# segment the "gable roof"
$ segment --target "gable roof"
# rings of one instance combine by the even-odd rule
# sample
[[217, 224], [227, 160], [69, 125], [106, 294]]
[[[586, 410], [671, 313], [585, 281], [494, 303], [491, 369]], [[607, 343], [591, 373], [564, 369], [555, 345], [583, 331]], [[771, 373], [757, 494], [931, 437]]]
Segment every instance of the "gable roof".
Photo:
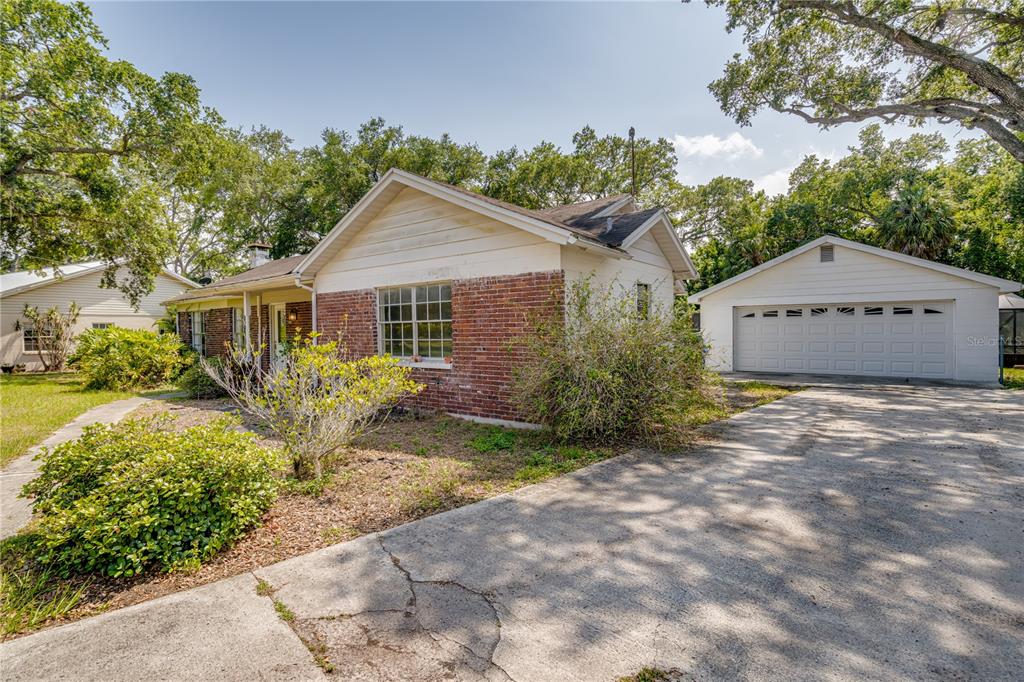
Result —
[[959, 268], [856, 242], [827, 234], [749, 270], [690, 296], [688, 300], [692, 303], [697, 303], [710, 294], [719, 291], [767, 270], [824, 244], [840, 246], [877, 256], [939, 272], [948, 275], [984, 284], [998, 288], [1001, 294], [1018, 291], [1024, 286], [1020, 283]]
[[578, 226], [580, 222], [615, 214], [625, 207], [633, 205], [633, 198], [626, 193], [586, 201], [537, 210], [537, 213], [559, 222], [573, 226]]
[[[89, 261], [87, 262], [64, 265], [45, 269], [41, 272], [35, 272], [26, 270], [0, 274], [0, 297], [10, 296], [45, 286], [70, 280], [90, 274], [103, 271], [110, 265], [101, 261]], [[198, 288], [200, 285], [166, 268], [162, 268], [160, 273], [189, 287]]]
[[376, 213], [402, 189], [410, 187], [521, 229], [561, 245], [575, 245], [600, 252], [609, 257], [628, 258], [628, 254], [618, 247], [630, 237], [630, 230], [640, 229], [645, 224], [641, 216], [626, 221], [631, 214], [616, 214], [614, 221], [623, 220], [621, 227], [612, 232], [605, 232], [604, 215], [614, 210], [619, 210], [631, 204], [631, 198], [622, 195], [543, 210], [533, 210], [481, 195], [466, 189], [421, 176], [393, 167], [334, 227], [295, 270], [297, 276], [309, 278], [360, 229], [368, 223]]
[[999, 296], [999, 310], [1024, 310], [1024, 298], [1014, 294], [1007, 294]]

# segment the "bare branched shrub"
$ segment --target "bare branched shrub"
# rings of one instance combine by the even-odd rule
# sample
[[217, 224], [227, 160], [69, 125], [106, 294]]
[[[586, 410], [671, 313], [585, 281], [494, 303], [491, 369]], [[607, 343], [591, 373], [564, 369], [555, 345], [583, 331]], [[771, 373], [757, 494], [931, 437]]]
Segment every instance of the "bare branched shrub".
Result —
[[322, 476], [325, 461], [363, 432], [382, 411], [402, 398], [419, 392], [424, 387], [410, 379], [411, 369], [399, 365], [397, 360], [389, 356], [375, 356], [350, 360], [344, 358], [336, 342], [315, 344], [313, 335], [304, 340], [297, 338], [289, 352], [267, 370], [263, 369], [260, 362], [262, 347], [250, 349], [231, 347], [226, 362], [214, 363], [204, 358], [200, 360], [203, 368], [215, 382], [225, 390], [240, 408], [260, 421], [283, 441], [292, 461], [296, 477], [317, 478]]
[[520, 340], [523, 360], [515, 372], [514, 397], [528, 420], [546, 425], [560, 440], [638, 439], [650, 442], [661, 441], [673, 427], [681, 405], [689, 403], [688, 397], [702, 390], [706, 373], [703, 366], [704, 343], [698, 331], [693, 330], [689, 308], [682, 301], [671, 311], [652, 302], [644, 314], [635, 297], [618, 285], [598, 286], [588, 278], [568, 283], [565, 320], [546, 318], [536, 321], [533, 332]]
[[[74, 330], [81, 309], [73, 300], [69, 305], [66, 313], [60, 312], [57, 307], [52, 307], [44, 312], [40, 312], [38, 307], [25, 304], [22, 314], [30, 323], [35, 336], [35, 351], [45, 371], [59, 371], [63, 369], [73, 346], [75, 338]], [[22, 329], [20, 321], [15, 326], [16, 330]]]

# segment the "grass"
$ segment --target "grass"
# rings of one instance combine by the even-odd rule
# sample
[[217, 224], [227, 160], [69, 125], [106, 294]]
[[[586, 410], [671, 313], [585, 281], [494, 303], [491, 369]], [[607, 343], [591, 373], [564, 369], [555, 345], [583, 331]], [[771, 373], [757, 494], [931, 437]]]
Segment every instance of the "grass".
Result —
[[273, 601], [274, 608], [278, 616], [283, 620], [289, 623], [294, 622], [296, 617], [285, 603], [275, 598]]
[[55, 430], [91, 408], [117, 400], [132, 397], [138, 394], [133, 392], [98, 390], [83, 390], [81, 379], [74, 372], [41, 374], [0, 374], [0, 413], [3, 423], [3, 438], [0, 444], [0, 467], [23, 454]]
[[1024, 369], [1014, 368], [1004, 368], [1004, 388], [1014, 390], [1024, 390]]
[[19, 632], [31, 630], [66, 615], [80, 604], [87, 588], [86, 584], [61, 581], [59, 577], [47, 570], [33, 565], [29, 558], [29, 547], [25, 536], [15, 536], [0, 542], [0, 617], [0, 634], [6, 637]]

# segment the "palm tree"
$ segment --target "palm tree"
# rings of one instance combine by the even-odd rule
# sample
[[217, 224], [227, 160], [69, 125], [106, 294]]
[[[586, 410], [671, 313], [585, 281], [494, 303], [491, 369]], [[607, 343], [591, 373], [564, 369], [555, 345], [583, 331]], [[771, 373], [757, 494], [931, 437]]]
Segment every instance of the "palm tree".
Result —
[[955, 223], [947, 206], [924, 186], [910, 185], [897, 191], [896, 196], [880, 216], [877, 229], [879, 245], [884, 248], [925, 259], [936, 260], [943, 256], [954, 241]]

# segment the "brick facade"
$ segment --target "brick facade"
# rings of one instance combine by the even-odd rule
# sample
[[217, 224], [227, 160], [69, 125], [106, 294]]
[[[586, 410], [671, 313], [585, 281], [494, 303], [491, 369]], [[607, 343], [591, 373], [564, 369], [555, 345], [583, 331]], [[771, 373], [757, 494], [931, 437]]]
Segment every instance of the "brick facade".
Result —
[[[233, 340], [232, 329], [233, 308], [218, 308], [205, 311], [205, 341], [204, 356], [223, 356], [227, 354], [227, 344]], [[250, 333], [253, 344], [263, 346], [262, 363], [265, 367], [269, 367], [270, 355], [269, 341], [271, 323], [268, 305], [257, 306], [253, 305], [250, 309]], [[312, 301], [285, 303], [286, 317], [295, 316], [294, 320], [288, 319], [287, 324], [289, 341], [297, 334], [304, 337], [312, 330]], [[179, 336], [184, 344], [191, 346], [191, 317], [189, 312], [178, 312]]]
[[[452, 282], [452, 367], [448, 369], [417, 367], [413, 374], [416, 380], [426, 385], [426, 389], [407, 403], [422, 408], [472, 416], [520, 421], [522, 417], [512, 403], [510, 392], [513, 370], [520, 352], [510, 347], [513, 340], [527, 332], [534, 314], [561, 315], [564, 304], [564, 278], [561, 270], [520, 275], [456, 280]], [[376, 293], [372, 289], [318, 294], [318, 327], [326, 340], [341, 338], [347, 350], [358, 357], [377, 353]]]
[[232, 309], [228, 308], [210, 309], [205, 312], [205, 348], [204, 355], [208, 357], [221, 356], [226, 356], [232, 340]]

